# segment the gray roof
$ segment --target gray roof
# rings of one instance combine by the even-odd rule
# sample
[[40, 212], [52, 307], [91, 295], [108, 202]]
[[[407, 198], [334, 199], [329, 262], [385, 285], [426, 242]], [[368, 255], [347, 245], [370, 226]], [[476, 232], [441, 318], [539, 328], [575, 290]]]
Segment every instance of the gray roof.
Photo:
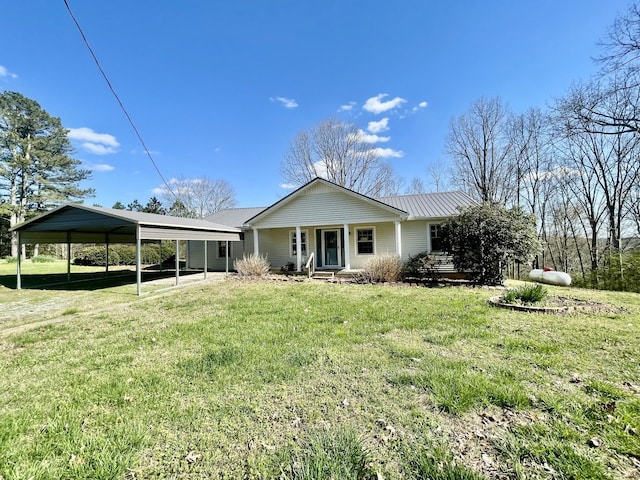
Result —
[[249, 208], [232, 208], [219, 211], [207, 217], [206, 220], [209, 221], [239, 228], [243, 226], [247, 221], [266, 209], [268, 207], [251, 207]]
[[[139, 225], [174, 228], [187, 228], [197, 230], [231, 232], [238, 233], [237, 229], [228, 225], [214, 223], [206, 220], [177, 217], [166, 215], [155, 214], [100, 207], [75, 204], [67, 204], [35, 217], [11, 229], [18, 231], [33, 228], [34, 225], [47, 221], [53, 217], [58, 216], [63, 212], [70, 210], [76, 210], [88, 212], [106, 216], [127, 223], [131, 223]], [[80, 221], [88, 222], [89, 219], [85, 216]], [[78, 229], [87, 225], [73, 225]], [[95, 225], [89, 225], [90, 229]]]
[[[466, 207], [478, 203], [467, 194], [459, 191], [381, 197], [375, 200], [402, 211], [408, 213], [409, 219], [430, 218], [444, 218], [459, 213], [458, 207]], [[270, 207], [253, 207], [251, 208], [234, 208], [218, 211], [205, 219], [209, 221], [240, 228], [253, 218]]]
[[408, 213], [409, 219], [426, 218], [444, 218], [449, 216], [459, 214], [458, 207], [466, 207], [478, 203], [465, 193], [460, 191], [454, 191], [452, 192], [441, 192], [407, 195], [391, 196], [378, 198], [378, 200]]

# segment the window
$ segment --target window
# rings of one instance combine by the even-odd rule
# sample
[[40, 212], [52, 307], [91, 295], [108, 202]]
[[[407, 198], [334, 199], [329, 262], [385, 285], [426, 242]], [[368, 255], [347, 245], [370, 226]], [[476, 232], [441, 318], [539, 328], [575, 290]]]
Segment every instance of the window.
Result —
[[357, 254], [374, 254], [375, 251], [374, 246], [374, 228], [367, 228], [365, 229], [356, 229], [356, 234]]
[[[225, 241], [218, 241], [217, 244], [217, 257], [220, 258], [225, 258], [227, 257], [227, 253], [226, 246], [227, 242]], [[231, 243], [229, 243], [229, 256], [231, 256]]]
[[442, 251], [442, 239], [440, 236], [440, 225], [430, 225], [430, 233], [431, 247], [431, 251]]
[[[296, 231], [290, 231], [290, 256], [294, 257], [297, 256], [297, 244]], [[307, 231], [301, 231], [301, 255], [306, 256], [307, 254]]]

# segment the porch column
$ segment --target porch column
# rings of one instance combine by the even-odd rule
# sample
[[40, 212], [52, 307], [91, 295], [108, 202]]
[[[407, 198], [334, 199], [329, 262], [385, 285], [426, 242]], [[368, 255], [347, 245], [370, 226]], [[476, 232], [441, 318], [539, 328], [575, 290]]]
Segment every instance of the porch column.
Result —
[[395, 231], [396, 249], [396, 253], [401, 259], [402, 255], [401, 232], [401, 225], [400, 221], [395, 221]]
[[207, 279], [208, 263], [207, 251], [208, 249], [208, 244], [207, 240], [204, 240], [204, 279]]
[[296, 270], [297, 272], [301, 272], [302, 264], [301, 231], [301, 230], [300, 226], [296, 226], [296, 232], [295, 230], [296, 238]]
[[343, 228], [344, 232], [343, 247], [344, 254], [345, 270], [349, 271], [351, 269], [350, 262], [350, 252], [349, 229], [349, 225], [344, 223]]
[[259, 256], [259, 248], [258, 229], [254, 227], [253, 228], [253, 236], [254, 250], [254, 254], [255, 256]]

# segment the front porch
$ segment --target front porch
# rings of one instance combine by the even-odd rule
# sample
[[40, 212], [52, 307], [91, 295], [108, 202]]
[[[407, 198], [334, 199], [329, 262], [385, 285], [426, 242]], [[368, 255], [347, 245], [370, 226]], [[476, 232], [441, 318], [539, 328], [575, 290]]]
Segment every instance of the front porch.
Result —
[[313, 269], [319, 271], [355, 273], [373, 256], [379, 253], [392, 253], [402, 257], [401, 234], [401, 223], [397, 221], [363, 224], [353, 224], [310, 226], [300, 225], [282, 228], [253, 228], [253, 253], [257, 255], [268, 252], [269, 260], [274, 267], [300, 273], [309, 268], [309, 259], [313, 264]]

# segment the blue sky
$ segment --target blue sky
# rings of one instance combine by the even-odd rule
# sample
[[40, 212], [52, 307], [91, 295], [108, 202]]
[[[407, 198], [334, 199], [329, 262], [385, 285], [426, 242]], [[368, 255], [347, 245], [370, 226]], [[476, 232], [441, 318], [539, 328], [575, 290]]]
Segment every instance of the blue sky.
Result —
[[[239, 206], [267, 206], [291, 191], [281, 185], [280, 162], [296, 134], [332, 116], [358, 125], [366, 133], [380, 137], [376, 144], [408, 185], [414, 176], [428, 184], [427, 164], [448, 168], [444, 144], [451, 119], [465, 112], [474, 99], [499, 95], [515, 112], [546, 105], [565, 93], [573, 81], [587, 80], [598, 70], [591, 59], [599, 53], [597, 42], [603, 38], [617, 14], [625, 12], [630, 2], [619, 0], [456, 1], [400, 0], [393, 2], [378, 0], [181, 0], [67, 0], [94, 50], [165, 178], [223, 178], [234, 187]], [[0, 51], [0, 90], [16, 91], [39, 102], [50, 114], [61, 118], [85, 167], [94, 171], [86, 186], [96, 189], [96, 196], [85, 203], [110, 207], [118, 200], [126, 204], [136, 198], [144, 204], [163, 184], [96, 67], [66, 9], [63, 0], [19, 0], [2, 4], [2, 47]]]

